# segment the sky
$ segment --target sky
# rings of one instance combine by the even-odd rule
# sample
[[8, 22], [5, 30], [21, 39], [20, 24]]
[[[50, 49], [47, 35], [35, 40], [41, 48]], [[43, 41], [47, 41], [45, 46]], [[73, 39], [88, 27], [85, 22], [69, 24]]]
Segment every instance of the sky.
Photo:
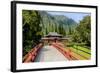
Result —
[[78, 22], [84, 18], [82, 17], [89, 15], [90, 16], [92, 14], [88, 13], [84, 13], [74, 12], [60, 12], [48, 11], [49, 14], [54, 15], [63, 15], [74, 20], [78, 23], [80, 23]]

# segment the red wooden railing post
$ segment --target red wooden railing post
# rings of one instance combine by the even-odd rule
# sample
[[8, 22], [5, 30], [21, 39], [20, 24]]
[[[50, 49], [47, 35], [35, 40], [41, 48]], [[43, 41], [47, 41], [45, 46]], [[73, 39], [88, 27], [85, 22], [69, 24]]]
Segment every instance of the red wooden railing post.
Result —
[[43, 44], [41, 43], [35, 47], [30, 51], [28, 52], [30, 53], [26, 54], [23, 62], [25, 63], [34, 61], [40, 48], [42, 48]]

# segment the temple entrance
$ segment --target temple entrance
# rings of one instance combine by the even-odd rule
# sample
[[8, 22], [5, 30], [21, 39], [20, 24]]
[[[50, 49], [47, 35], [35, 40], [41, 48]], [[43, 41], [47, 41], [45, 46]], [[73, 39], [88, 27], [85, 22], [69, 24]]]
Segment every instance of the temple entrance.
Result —
[[47, 44], [51, 45], [53, 43], [62, 42], [60, 41], [67, 40], [69, 38], [64, 38], [63, 35], [61, 35], [56, 32], [51, 32], [47, 35], [46, 35], [40, 39], [45, 43], [43, 44]]

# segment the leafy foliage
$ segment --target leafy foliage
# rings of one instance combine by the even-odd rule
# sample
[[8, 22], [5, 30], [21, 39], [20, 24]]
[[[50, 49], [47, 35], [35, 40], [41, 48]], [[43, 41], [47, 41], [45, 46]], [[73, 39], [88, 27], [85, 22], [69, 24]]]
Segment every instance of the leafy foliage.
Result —
[[[39, 11], [27, 10], [23, 10], [22, 12], [23, 26], [23, 49], [24, 47], [23, 52], [24, 52], [23, 55], [24, 55], [34, 46], [38, 43], [40, 38], [41, 38], [42, 32], [41, 34], [40, 20], [41, 20], [40, 15], [38, 12]], [[33, 46], [33, 44], [34, 44], [34, 45]]]
[[79, 43], [85, 43], [87, 47], [88, 46], [92, 46], [90, 45], [91, 43], [91, 20], [90, 16], [86, 16], [81, 20], [79, 24], [77, 24], [74, 20], [62, 15], [52, 15], [45, 11], [28, 10], [27, 10], [23, 10], [22, 12], [23, 28], [23, 56], [28, 52], [29, 52], [31, 48], [38, 44], [42, 36], [43, 37], [45, 35], [46, 35], [50, 32], [56, 32], [64, 36], [72, 35], [71, 36], [71, 38], [72, 42]]
[[91, 44], [91, 20], [90, 16], [85, 16], [83, 19], [83, 21], [82, 19], [74, 32], [73, 37], [73, 41], [76, 42], [82, 43], [83, 42], [87, 44], [87, 46], [90, 46]]

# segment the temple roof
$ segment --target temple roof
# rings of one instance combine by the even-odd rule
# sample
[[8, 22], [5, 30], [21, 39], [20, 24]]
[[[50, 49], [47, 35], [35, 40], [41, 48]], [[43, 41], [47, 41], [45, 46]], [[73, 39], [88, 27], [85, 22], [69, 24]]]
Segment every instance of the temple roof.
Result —
[[62, 37], [62, 35], [61, 35], [56, 32], [49, 32], [49, 34], [45, 36], [48, 37]]

